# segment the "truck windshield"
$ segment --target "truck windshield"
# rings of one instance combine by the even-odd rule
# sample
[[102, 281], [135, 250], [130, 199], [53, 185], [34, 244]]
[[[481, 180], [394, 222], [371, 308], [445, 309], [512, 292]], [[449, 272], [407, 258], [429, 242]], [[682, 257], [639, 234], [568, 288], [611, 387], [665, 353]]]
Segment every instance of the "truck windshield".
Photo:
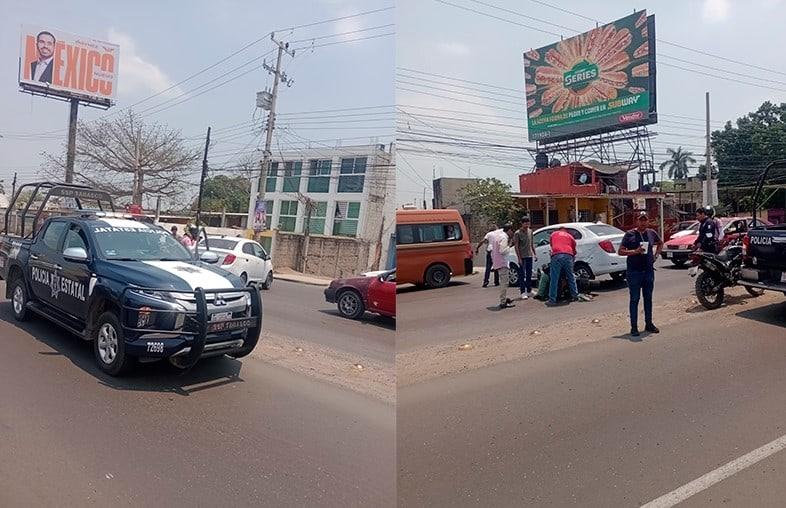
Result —
[[141, 225], [137, 227], [121, 227], [93, 226], [92, 232], [101, 256], [106, 259], [130, 259], [142, 261], [160, 260], [162, 259], [186, 261], [192, 259], [190, 252], [184, 247], [168, 232], [160, 228], [150, 227]]

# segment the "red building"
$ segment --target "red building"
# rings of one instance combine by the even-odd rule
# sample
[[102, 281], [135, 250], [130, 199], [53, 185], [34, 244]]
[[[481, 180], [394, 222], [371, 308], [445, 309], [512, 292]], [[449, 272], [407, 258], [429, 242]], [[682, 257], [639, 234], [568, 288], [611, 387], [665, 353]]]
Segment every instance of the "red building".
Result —
[[627, 189], [627, 170], [606, 166], [597, 165], [592, 166], [579, 162], [562, 166], [542, 168], [519, 176], [520, 193], [525, 194], [554, 194], [585, 195], [595, 195], [611, 193], [618, 193]]

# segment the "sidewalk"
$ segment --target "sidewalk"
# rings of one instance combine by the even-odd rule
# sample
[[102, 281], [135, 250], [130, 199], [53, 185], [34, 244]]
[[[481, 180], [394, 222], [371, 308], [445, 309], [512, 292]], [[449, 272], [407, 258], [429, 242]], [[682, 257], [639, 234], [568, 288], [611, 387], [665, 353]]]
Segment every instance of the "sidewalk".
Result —
[[332, 279], [307, 274], [303, 274], [287, 268], [281, 268], [281, 269], [274, 271], [274, 280], [282, 280], [304, 284], [310, 285], [327, 287], [330, 283]]

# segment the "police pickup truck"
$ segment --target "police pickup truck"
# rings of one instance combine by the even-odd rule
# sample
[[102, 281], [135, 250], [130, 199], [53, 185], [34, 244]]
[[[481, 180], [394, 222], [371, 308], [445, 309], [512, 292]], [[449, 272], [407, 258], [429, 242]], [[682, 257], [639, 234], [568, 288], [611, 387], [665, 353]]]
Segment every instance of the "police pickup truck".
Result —
[[[258, 342], [262, 324], [262, 307], [258, 290], [244, 285], [239, 278], [210, 264], [217, 261], [216, 254], [207, 252], [198, 260], [163, 228], [135, 217], [115, 213], [110, 196], [105, 192], [77, 185], [43, 182], [21, 186], [5, 216], [5, 235], [0, 237], [0, 277], [6, 281], [6, 297], [10, 299], [13, 315], [18, 321], [26, 320], [33, 313], [50, 320], [80, 337], [93, 342], [95, 359], [100, 369], [111, 375], [121, 375], [136, 361], [146, 362], [166, 359], [178, 368], [190, 368], [201, 358], [226, 354], [237, 358], [249, 355]], [[69, 198], [77, 207], [69, 214], [53, 215], [41, 222], [44, 211], [52, 212], [51, 202]], [[24, 209], [17, 213], [15, 202], [24, 188], [32, 185], [32, 196]], [[32, 223], [28, 212], [36, 195], [45, 194]], [[88, 200], [98, 201], [98, 211], [86, 210], [81, 204]], [[11, 234], [9, 229], [14, 223], [20, 234]]]
[[[786, 223], [776, 225], [757, 225], [749, 230], [743, 240], [743, 263], [739, 284], [744, 286], [786, 293]], [[771, 162], [759, 177], [753, 201], [753, 207], [754, 217], [763, 188], [773, 170], [786, 169], [786, 160]], [[774, 181], [782, 181], [782, 177], [775, 177]]]

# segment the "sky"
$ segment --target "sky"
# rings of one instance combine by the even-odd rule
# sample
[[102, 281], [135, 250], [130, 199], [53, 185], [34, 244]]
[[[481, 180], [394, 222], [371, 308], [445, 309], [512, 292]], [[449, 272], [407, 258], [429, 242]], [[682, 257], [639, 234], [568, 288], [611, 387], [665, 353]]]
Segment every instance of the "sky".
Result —
[[[5, 71], [0, 76], [0, 177], [9, 193], [15, 171], [20, 183], [38, 180], [44, 153], [64, 154], [68, 119], [68, 104], [19, 92], [18, 85], [19, 34], [22, 23], [45, 26], [114, 43], [121, 46], [117, 104], [107, 111], [81, 106], [79, 119], [88, 121], [120, 112], [145, 99], [133, 109], [148, 122], [158, 122], [180, 131], [190, 144], [201, 147], [207, 127], [212, 126], [210, 168], [232, 167], [245, 154], [261, 156], [260, 111], [255, 109], [255, 93], [272, 84], [272, 78], [261, 67], [261, 57], [275, 48], [268, 35], [275, 30], [278, 39], [292, 42], [296, 57], [285, 57], [284, 68], [293, 85], [280, 88], [274, 150], [312, 147], [392, 142], [394, 106], [395, 9], [393, 0], [318, 0], [293, 2], [281, 1], [221, 0], [112, 2], [97, 10], [96, 3], [83, 0], [62, 1], [40, 0], [36, 2], [0, 0], [0, 57]], [[180, 82], [255, 41], [259, 41], [224, 62], [187, 81]], [[292, 30], [286, 28], [336, 19], [343, 19]], [[268, 64], [274, 63], [275, 55], [265, 57]], [[379, 12], [356, 16], [352, 15], [374, 10]]]
[[781, 26], [786, 16], [785, 0], [701, 0], [648, 2], [559, 0], [398, 0], [397, 5], [396, 63], [397, 67], [396, 90], [399, 115], [397, 127], [397, 192], [399, 204], [422, 201], [424, 195], [431, 202], [431, 177], [497, 177], [518, 190], [518, 175], [531, 170], [535, 163], [527, 151], [520, 148], [466, 150], [450, 146], [423, 143], [424, 137], [409, 134], [415, 132], [444, 137], [460, 137], [517, 147], [532, 147], [526, 132], [522, 53], [580, 33], [644, 8], [656, 18], [658, 124], [650, 127], [656, 168], [665, 157], [665, 148], [682, 146], [696, 154], [697, 163], [703, 163], [705, 92], [710, 92], [710, 115], [713, 130], [758, 108], [765, 101], [786, 102], [786, 61], [782, 57], [782, 48], [786, 47], [786, 35]]

